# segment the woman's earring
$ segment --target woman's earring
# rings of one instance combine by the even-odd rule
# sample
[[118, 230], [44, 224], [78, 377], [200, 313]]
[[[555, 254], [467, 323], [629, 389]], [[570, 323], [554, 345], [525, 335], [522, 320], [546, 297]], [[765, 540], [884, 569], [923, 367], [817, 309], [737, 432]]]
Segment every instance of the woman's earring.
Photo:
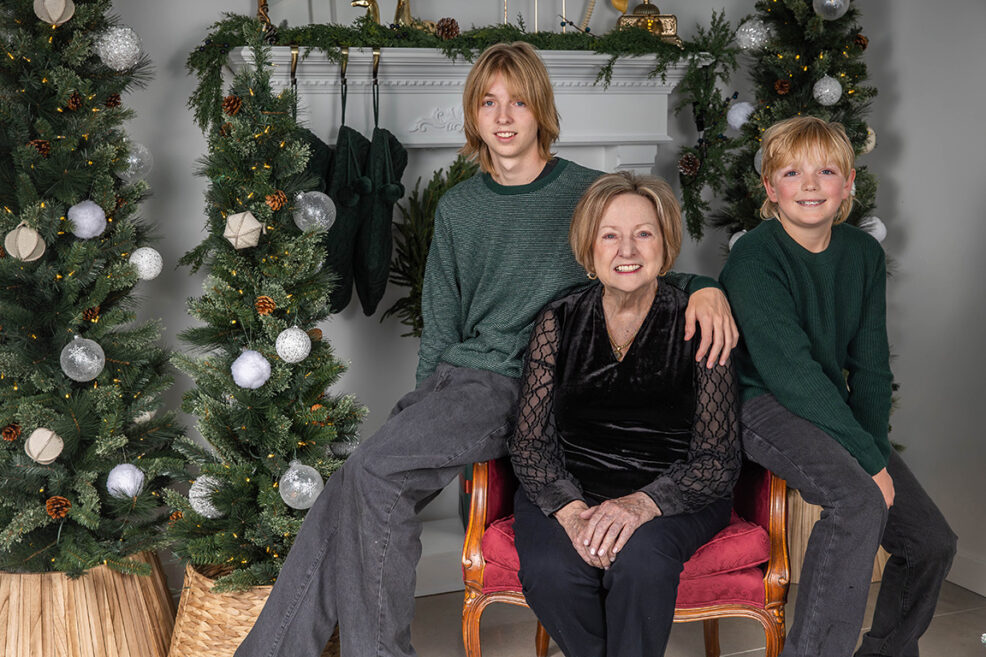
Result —
[[592, 280], [596, 280], [598, 275], [594, 272], [587, 272], [586, 275], [588, 279]]

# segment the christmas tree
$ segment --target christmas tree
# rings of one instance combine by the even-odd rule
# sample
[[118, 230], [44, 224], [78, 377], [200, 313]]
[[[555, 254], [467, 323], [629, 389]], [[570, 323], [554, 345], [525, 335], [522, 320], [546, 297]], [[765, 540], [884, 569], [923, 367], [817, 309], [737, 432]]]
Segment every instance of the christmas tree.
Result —
[[204, 323], [181, 334], [186, 343], [204, 352], [202, 356], [177, 355], [174, 362], [194, 379], [196, 387], [185, 395], [184, 410], [198, 417], [198, 428], [208, 447], [186, 439], [178, 447], [199, 470], [186, 498], [174, 492], [169, 493], [177, 555], [219, 576], [214, 589], [220, 592], [273, 582], [305, 516], [329, 476], [343, 463], [333, 453], [342, 454], [352, 445], [365, 411], [352, 396], [337, 396], [326, 391], [345, 370], [314, 324], [328, 316], [332, 276], [323, 266], [326, 232], [335, 214], [328, 196], [313, 190], [318, 181], [305, 170], [312, 151], [294, 117], [296, 97], [289, 89], [275, 95], [271, 89], [269, 50], [263, 42], [263, 25], [253, 20], [246, 25], [255, 65], [237, 74], [222, 104], [222, 116], [204, 124], [210, 148], [201, 169], [211, 182], [207, 192], [208, 238], [183, 258], [183, 263], [208, 269], [203, 295], [189, 301], [189, 314]]
[[[759, 171], [759, 150], [763, 132], [777, 121], [800, 115], [810, 115], [844, 124], [858, 156], [871, 151], [876, 139], [865, 118], [876, 89], [867, 85], [867, 69], [862, 57], [868, 42], [862, 33], [855, 3], [844, 0], [761, 0], [756, 3], [756, 15], [743, 22], [737, 30], [736, 41], [753, 59], [751, 74], [755, 87], [756, 103], [734, 102], [728, 109], [728, 122], [742, 132], [729, 153], [724, 198], [726, 205], [712, 220], [713, 225], [725, 227], [733, 236], [760, 223], [759, 209], [765, 197]], [[869, 215], [875, 206], [876, 180], [871, 173], [857, 162], [855, 203], [848, 221], [869, 231], [882, 240], [886, 231], [879, 219]]]
[[136, 295], [141, 279], [153, 278], [162, 268], [161, 256], [146, 245], [149, 228], [137, 218], [138, 207], [150, 188], [141, 178], [150, 166], [149, 154], [142, 146], [127, 141], [122, 126], [132, 115], [121, 96], [148, 80], [149, 64], [132, 29], [112, 23], [109, 0], [37, 3], [28, 0], [6, 0], [0, 7], [0, 36], [5, 56], [0, 57], [0, 229], [5, 239], [0, 266], [0, 427], [0, 571], [63, 571], [74, 577], [103, 562], [122, 572], [150, 572], [147, 565], [127, 558], [136, 553], [165, 545], [163, 491], [183, 469], [183, 462], [170, 445], [183, 433], [171, 413], [158, 413], [162, 393], [172, 385], [167, 352], [156, 344], [161, 330], [155, 323], [136, 323]]

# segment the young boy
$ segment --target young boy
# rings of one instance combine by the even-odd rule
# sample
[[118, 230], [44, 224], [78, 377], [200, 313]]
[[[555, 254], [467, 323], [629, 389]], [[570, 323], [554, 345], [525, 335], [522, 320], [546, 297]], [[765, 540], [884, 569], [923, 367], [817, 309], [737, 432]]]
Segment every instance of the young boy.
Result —
[[893, 555], [886, 567], [872, 625], [856, 655], [918, 656], [918, 640], [931, 620], [941, 586], [955, 551], [956, 536], [887, 439], [892, 383], [885, 313], [885, 256], [877, 240], [844, 222], [851, 211], [854, 151], [842, 125], [802, 116], [772, 126], [763, 137], [762, 179], [767, 195], [760, 214], [767, 220], [736, 242], [720, 277], [736, 314], [742, 338], [737, 360], [743, 403], [741, 422], [745, 454], [783, 478], [809, 502], [824, 508], [810, 536], [801, 574], [795, 618], [782, 654], [788, 656], [845, 657], [853, 652], [862, 625], [874, 558], [880, 543]]
[[[238, 657], [318, 657], [338, 622], [344, 657], [414, 656], [410, 641], [415, 571], [420, 552], [418, 512], [468, 464], [504, 456], [515, 416], [522, 357], [535, 316], [543, 305], [587, 279], [568, 248], [567, 234], [571, 216], [581, 194], [600, 173], [554, 157], [549, 150], [559, 131], [552, 89], [544, 66], [530, 45], [517, 43], [492, 46], [479, 57], [466, 82], [463, 97], [467, 143], [462, 152], [479, 157], [482, 173], [450, 190], [439, 202], [423, 291], [424, 329], [420, 345], [417, 388], [399, 401], [386, 425], [360, 445], [341, 470], [334, 474], [309, 512], [260, 617], [236, 653]], [[694, 334], [697, 316], [703, 339], [697, 357], [725, 362], [735, 341], [735, 328], [723, 293], [709, 287], [696, 292], [689, 307], [687, 338]], [[715, 282], [704, 278], [689, 283], [690, 291]], [[690, 277], [669, 277], [671, 284], [686, 285]]]

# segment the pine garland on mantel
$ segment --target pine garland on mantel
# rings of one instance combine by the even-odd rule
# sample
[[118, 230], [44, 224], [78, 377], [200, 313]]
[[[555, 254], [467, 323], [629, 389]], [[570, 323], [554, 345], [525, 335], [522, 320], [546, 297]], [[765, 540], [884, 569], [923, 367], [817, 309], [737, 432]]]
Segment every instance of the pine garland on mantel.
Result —
[[[317, 49], [332, 61], [340, 61], [340, 47], [392, 48], [397, 47], [432, 48], [440, 50], [451, 59], [461, 57], [469, 62], [488, 46], [501, 42], [526, 41], [539, 50], [589, 51], [611, 56], [601, 68], [596, 82], [608, 84], [616, 60], [620, 57], [653, 56], [655, 60], [651, 77], [662, 75], [673, 65], [684, 64], [687, 70], [677, 89], [678, 100], [674, 111], [690, 110], [702, 137], [695, 146], [681, 148], [679, 158], [690, 152], [698, 158], [698, 170], [680, 177], [684, 210], [690, 234], [697, 240], [701, 237], [704, 214], [709, 208], [701, 197], [706, 187], [718, 190], [725, 173], [721, 155], [728, 146], [725, 130], [725, 112], [729, 103], [720, 93], [719, 83], [725, 82], [736, 69], [738, 49], [733, 41], [734, 31], [722, 12], [714, 13], [707, 28], [697, 26], [695, 39], [684, 40], [682, 49], [642, 29], [616, 30], [600, 36], [585, 33], [526, 32], [522, 20], [518, 26], [508, 24], [474, 28], [446, 41], [423, 30], [405, 26], [383, 27], [362, 16], [351, 25], [321, 24], [277, 28], [272, 45], [303, 47], [303, 57]], [[232, 49], [246, 45], [251, 35], [264, 26], [256, 17], [228, 14], [224, 19], [214, 24], [205, 40], [188, 57], [185, 68], [198, 79], [198, 85], [187, 103], [201, 129], [206, 132], [217, 129], [223, 122], [222, 105], [222, 70]]]

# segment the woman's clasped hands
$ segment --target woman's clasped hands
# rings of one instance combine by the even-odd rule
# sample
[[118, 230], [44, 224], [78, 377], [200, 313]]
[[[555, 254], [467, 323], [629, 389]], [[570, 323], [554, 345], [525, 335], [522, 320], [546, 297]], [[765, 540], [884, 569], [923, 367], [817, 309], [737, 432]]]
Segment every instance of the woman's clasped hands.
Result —
[[585, 562], [592, 566], [603, 569], [607, 569], [639, 526], [662, 514], [654, 501], [643, 492], [636, 492], [629, 495], [605, 501], [597, 506], [590, 507], [582, 500], [573, 501], [555, 513], [555, 517], [565, 530], [576, 551]]

